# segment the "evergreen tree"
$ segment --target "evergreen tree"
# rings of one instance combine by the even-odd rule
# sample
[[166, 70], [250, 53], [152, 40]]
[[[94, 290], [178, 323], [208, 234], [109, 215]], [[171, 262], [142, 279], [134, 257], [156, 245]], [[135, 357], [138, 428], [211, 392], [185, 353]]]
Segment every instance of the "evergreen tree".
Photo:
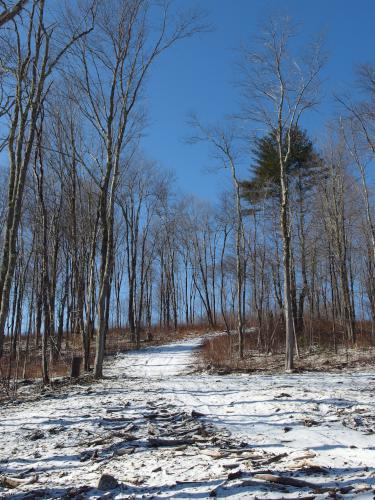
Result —
[[[252, 179], [241, 183], [242, 193], [243, 198], [253, 204], [261, 199], [280, 197], [280, 170], [276, 132], [274, 131], [269, 134], [260, 138], [256, 139], [254, 148], [252, 150], [254, 161], [252, 168]], [[292, 131], [291, 144], [291, 151], [286, 165], [289, 187], [290, 190], [297, 192], [297, 196], [302, 196], [313, 187], [322, 171], [322, 163], [320, 158], [315, 151], [312, 141], [308, 137], [306, 132], [297, 127]], [[285, 150], [287, 141], [285, 139], [282, 144]]]

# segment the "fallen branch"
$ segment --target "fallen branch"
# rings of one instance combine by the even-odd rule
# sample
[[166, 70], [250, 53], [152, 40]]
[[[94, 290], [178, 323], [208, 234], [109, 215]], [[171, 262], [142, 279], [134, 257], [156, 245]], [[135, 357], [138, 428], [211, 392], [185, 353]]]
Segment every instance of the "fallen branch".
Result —
[[307, 488], [315, 490], [320, 488], [320, 486], [310, 482], [289, 477], [280, 476], [271, 474], [255, 474], [252, 476], [256, 479], [268, 482], [270, 482], [290, 486], [301, 488]]
[[227, 470], [230, 470], [238, 468], [241, 464], [240, 464], [236, 462], [236, 463], [221, 464], [222, 467]]
[[195, 443], [195, 440], [191, 439], [170, 439], [152, 438], [148, 438], [148, 443], [149, 441], [150, 446], [154, 447], [171, 446], [190, 445]]
[[17, 488], [17, 487], [36, 483], [38, 480], [38, 476], [36, 475], [29, 478], [27, 479], [15, 478], [7, 476], [0, 476], [0, 484], [5, 487], [10, 488]]

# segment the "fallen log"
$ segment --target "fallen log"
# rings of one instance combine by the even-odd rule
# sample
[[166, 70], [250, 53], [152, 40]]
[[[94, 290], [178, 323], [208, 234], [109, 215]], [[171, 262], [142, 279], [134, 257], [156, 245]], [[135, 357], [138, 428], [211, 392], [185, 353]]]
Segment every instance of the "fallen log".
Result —
[[150, 446], [154, 447], [173, 446], [190, 445], [195, 443], [195, 440], [191, 439], [172, 439], [152, 438], [148, 438], [148, 443], [149, 441]]
[[0, 484], [3, 486], [7, 488], [17, 488], [17, 487], [36, 483], [38, 481], [38, 477], [39, 476], [35, 475], [30, 478], [25, 479], [17, 478], [6, 476], [0, 476]]
[[307, 488], [315, 490], [320, 489], [320, 486], [316, 484], [302, 480], [289, 477], [281, 476], [270, 474], [260, 474], [258, 473], [253, 475], [253, 478], [264, 481], [269, 482], [290, 486], [301, 488]]
[[224, 469], [229, 470], [238, 468], [241, 464], [239, 463], [230, 463], [226, 464], [221, 464], [221, 465]]

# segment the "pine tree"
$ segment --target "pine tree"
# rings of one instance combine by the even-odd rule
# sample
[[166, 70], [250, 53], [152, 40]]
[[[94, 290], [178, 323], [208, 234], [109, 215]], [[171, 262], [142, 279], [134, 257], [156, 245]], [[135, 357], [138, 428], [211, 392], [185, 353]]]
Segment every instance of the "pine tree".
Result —
[[[252, 151], [254, 160], [252, 168], [252, 179], [241, 183], [243, 198], [253, 204], [263, 198], [280, 198], [280, 170], [276, 136], [276, 131], [273, 132], [256, 140]], [[302, 196], [314, 186], [322, 171], [322, 162], [315, 150], [312, 142], [305, 131], [297, 127], [292, 133], [291, 150], [286, 167], [288, 179], [289, 190], [296, 192], [298, 197]], [[288, 141], [283, 140], [284, 150]]]

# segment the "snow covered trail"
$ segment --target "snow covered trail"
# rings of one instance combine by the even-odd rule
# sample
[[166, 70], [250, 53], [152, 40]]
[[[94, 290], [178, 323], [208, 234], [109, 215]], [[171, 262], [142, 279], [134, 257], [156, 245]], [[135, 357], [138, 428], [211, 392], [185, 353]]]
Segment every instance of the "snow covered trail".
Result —
[[175, 404], [185, 409], [198, 411], [206, 414], [211, 422], [222, 426], [241, 437], [252, 445], [288, 453], [309, 448], [316, 453], [319, 465], [335, 468], [358, 469], [375, 466], [375, 373], [312, 373], [276, 375], [249, 375], [243, 374], [216, 376], [201, 374], [183, 375], [184, 371], [191, 369], [194, 363], [193, 351], [198, 347], [200, 341], [195, 340], [167, 346], [152, 348], [122, 357], [118, 365], [130, 376], [142, 376], [149, 385], [152, 379], [158, 391]]
[[202, 343], [202, 339], [193, 339], [170, 344], [148, 348], [136, 351], [132, 351], [124, 355], [117, 356], [116, 362], [110, 371], [112, 375], [121, 373], [127, 376], [151, 378], [167, 379], [171, 376], [180, 375], [188, 369], [194, 367], [194, 352]]
[[[288, 375], [226, 375], [222, 376], [194, 373], [195, 351], [201, 342], [198, 338], [122, 354], [106, 361], [105, 378], [102, 382], [88, 386], [82, 383], [36, 398], [0, 408], [0, 485], [2, 475], [30, 478], [34, 474], [38, 475], [36, 484], [23, 486], [14, 490], [0, 490], [0, 498], [99, 498], [103, 493], [94, 489], [102, 473], [110, 473], [124, 485], [112, 492], [108, 498], [208, 498], [208, 493], [227, 477], [227, 469], [238, 463], [246, 475], [257, 467], [253, 461], [239, 461], [231, 456], [223, 459], [204, 455], [199, 447], [167, 448], [149, 448], [146, 437], [152, 430], [145, 421], [145, 414], [155, 411], [189, 412], [193, 409], [207, 415], [202, 420], [232, 432], [233, 439], [248, 445], [258, 454], [273, 452], [284, 458], [271, 465], [271, 469], [291, 475], [297, 470], [304, 479], [330, 487], [353, 486], [345, 498], [372, 498], [375, 485], [375, 404], [374, 397], [375, 373], [311, 373]], [[244, 499], [254, 495], [264, 498], [296, 498], [296, 492], [306, 496], [308, 491], [279, 487], [274, 489], [261, 486], [242, 488], [234, 484], [232, 489], [225, 488], [216, 496]], [[134, 438], [122, 434], [134, 424]], [[131, 453], [115, 453], [119, 446]], [[136, 441], [137, 445], [127, 444], [126, 439]], [[326, 498], [324, 493], [314, 498]]]

